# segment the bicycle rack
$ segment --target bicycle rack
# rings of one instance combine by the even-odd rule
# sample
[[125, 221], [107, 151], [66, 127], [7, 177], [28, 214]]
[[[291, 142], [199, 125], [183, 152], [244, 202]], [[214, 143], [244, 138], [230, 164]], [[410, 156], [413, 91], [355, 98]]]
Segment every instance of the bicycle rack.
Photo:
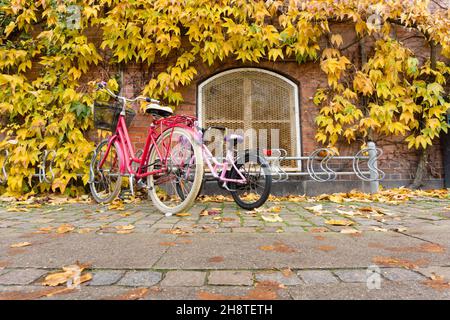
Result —
[[[359, 179], [370, 183], [371, 192], [377, 192], [380, 180], [384, 180], [385, 174], [377, 165], [377, 162], [383, 153], [381, 149], [376, 147], [375, 143], [369, 142], [367, 147], [359, 151], [353, 156], [337, 156], [334, 150], [327, 148], [321, 148], [314, 151], [308, 156], [292, 157], [286, 156], [287, 152], [283, 149], [272, 149], [269, 156], [267, 158], [271, 167], [274, 182], [286, 181], [290, 176], [306, 176], [317, 182], [324, 182], [337, 180], [337, 176], [356, 175]], [[299, 169], [292, 171], [286, 171], [281, 166], [282, 161], [306, 161], [306, 172]], [[336, 171], [330, 167], [330, 161], [352, 161], [352, 171]], [[367, 168], [363, 168], [363, 163], [366, 163]]]
[[8, 173], [6, 168], [9, 162], [9, 154], [8, 150], [5, 149], [0, 152], [5, 154], [3, 163], [2, 164], [1, 170], [0, 183], [1, 185], [6, 184], [6, 183], [8, 179]]
[[[53, 167], [54, 161], [56, 157], [56, 151], [54, 150], [46, 150], [42, 153], [41, 158], [41, 162], [39, 166], [38, 167], [38, 174], [37, 174], [40, 184], [44, 182], [50, 184], [54, 181], [55, 177], [55, 175], [53, 171]], [[47, 168], [51, 178], [49, 179], [47, 176]], [[51, 158], [51, 160], [49, 160], [49, 159], [49, 154]], [[47, 162], [48, 162], [48, 166], [47, 166]]]

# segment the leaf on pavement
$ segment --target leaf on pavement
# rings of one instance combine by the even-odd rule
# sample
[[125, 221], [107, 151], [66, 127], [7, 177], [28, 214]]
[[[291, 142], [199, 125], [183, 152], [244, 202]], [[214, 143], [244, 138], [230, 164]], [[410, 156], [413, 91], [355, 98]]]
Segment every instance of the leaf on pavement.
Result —
[[383, 266], [398, 267], [402, 267], [408, 269], [414, 269], [426, 265], [430, 262], [426, 259], [421, 259], [414, 261], [403, 259], [391, 257], [376, 256], [371, 260], [376, 264], [378, 264]]
[[363, 233], [359, 230], [358, 230], [351, 228], [348, 228], [340, 230], [340, 233], [347, 234], [359, 234]]
[[374, 231], [383, 232], [388, 232], [388, 229], [374, 226], [375, 227], [370, 228]]
[[276, 242], [272, 245], [262, 246], [259, 247], [260, 250], [267, 251], [273, 251], [283, 253], [292, 253], [297, 252], [297, 250], [281, 242]]
[[336, 248], [335, 246], [323, 245], [322, 246], [318, 246], [317, 249], [323, 251], [325, 251], [326, 252], [335, 250]]
[[12, 248], [19, 248], [29, 246], [32, 244], [29, 242], [21, 242], [19, 243], [15, 243], [10, 246]]
[[176, 216], [180, 217], [184, 217], [191, 216], [191, 214], [189, 213], [177, 213]]
[[283, 219], [277, 214], [270, 214], [266, 215], [261, 215], [261, 217], [264, 221], [269, 222], [275, 223], [276, 222], [283, 222]]
[[76, 228], [75, 227], [69, 224], [62, 224], [64, 225], [60, 225], [56, 230], [56, 233], [61, 234], [67, 233], [72, 231]]
[[109, 297], [108, 300], [134, 300], [141, 299], [147, 296], [149, 292], [150, 288], [137, 288], [128, 291], [124, 293], [113, 297]]
[[224, 261], [224, 257], [220, 256], [214, 256], [216, 257], [212, 257], [208, 259], [208, 262], [213, 263], [219, 263]]
[[353, 221], [345, 220], [341, 220], [329, 219], [331, 220], [326, 220], [325, 223], [329, 225], [338, 226], [350, 226], [354, 224], [354, 222]]
[[11, 207], [6, 210], [8, 212], [29, 212], [30, 210], [26, 208], [22, 207]]

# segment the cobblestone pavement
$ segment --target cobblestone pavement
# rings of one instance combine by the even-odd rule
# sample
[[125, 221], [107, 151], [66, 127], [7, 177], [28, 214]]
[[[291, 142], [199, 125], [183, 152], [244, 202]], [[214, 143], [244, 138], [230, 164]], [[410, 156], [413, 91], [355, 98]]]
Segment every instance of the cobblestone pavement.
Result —
[[[119, 210], [91, 203], [82, 203], [34, 206], [10, 206], [4, 202], [0, 208], [0, 299], [359, 299], [363, 298], [372, 299], [450, 299], [450, 201], [427, 198], [398, 204], [354, 202], [335, 203], [330, 201], [308, 202], [268, 202], [260, 212], [248, 212], [239, 208], [232, 202], [199, 203], [189, 211], [189, 215], [165, 217], [154, 209], [149, 201], [127, 204]], [[46, 276], [74, 263], [89, 264], [83, 274], [92, 274], [92, 279], [73, 289], [68, 289], [64, 286], [50, 287], [41, 285]]]

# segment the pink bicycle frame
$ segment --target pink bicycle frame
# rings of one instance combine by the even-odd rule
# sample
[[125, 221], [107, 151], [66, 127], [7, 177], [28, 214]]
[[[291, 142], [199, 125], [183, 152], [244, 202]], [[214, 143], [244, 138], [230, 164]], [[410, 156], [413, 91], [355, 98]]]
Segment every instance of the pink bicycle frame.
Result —
[[[156, 142], [159, 136], [163, 131], [177, 127], [181, 127], [193, 131], [190, 125], [182, 123], [193, 121], [193, 117], [181, 116], [173, 116], [163, 119], [157, 120], [149, 127], [147, 136], [142, 155], [140, 158], [135, 157], [135, 152], [129, 136], [124, 116], [120, 114], [115, 134], [110, 137], [105, 155], [108, 154], [112, 144], [116, 144], [120, 159], [120, 175], [133, 175], [138, 179], [144, 178], [150, 175], [153, 175], [165, 172], [167, 168], [167, 160], [171, 145], [169, 144], [163, 148], [165, 158]], [[148, 164], [148, 157], [151, 147], [155, 148], [159, 159], [161, 160], [161, 168], [153, 171], [146, 171]], [[138, 163], [139, 166], [135, 172], [132, 167], [132, 163]], [[98, 166], [101, 168], [107, 158], [103, 158]], [[173, 129], [170, 135], [170, 142], [172, 139]]]

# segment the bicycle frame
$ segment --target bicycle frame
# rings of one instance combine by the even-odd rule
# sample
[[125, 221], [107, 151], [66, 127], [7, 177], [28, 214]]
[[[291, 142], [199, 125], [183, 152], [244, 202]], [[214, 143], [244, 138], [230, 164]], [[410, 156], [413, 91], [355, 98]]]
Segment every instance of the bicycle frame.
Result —
[[[197, 127], [195, 131], [195, 136], [198, 140], [202, 141], [202, 150], [203, 158], [212, 174], [214, 178], [222, 182], [232, 182], [242, 184], [246, 184], [247, 180], [238, 169], [235, 164], [232, 151], [227, 149], [225, 160], [221, 162], [215, 158], [205, 144], [203, 142], [203, 135]], [[226, 177], [226, 173], [230, 164], [234, 168], [240, 177], [240, 179], [231, 179]], [[220, 176], [218, 171], [221, 170]]]
[[[110, 137], [105, 155], [108, 155], [112, 144], [117, 143], [117, 147], [120, 159], [120, 175], [129, 175], [139, 179], [152, 175], [163, 173], [167, 170], [167, 161], [171, 146], [169, 143], [166, 147], [159, 148], [156, 141], [162, 132], [168, 129], [172, 130], [170, 137], [170, 142], [172, 139], [173, 129], [179, 127], [187, 129], [191, 131], [191, 127], [182, 123], [182, 121], [192, 121], [192, 117], [175, 115], [164, 119], [157, 120], [150, 125], [141, 158], [135, 157], [135, 151], [130, 139], [124, 115], [120, 113], [115, 134]], [[151, 148], [155, 148], [156, 151], [161, 164], [161, 168], [153, 171], [147, 171], [148, 163], [148, 156]], [[133, 170], [132, 163], [138, 163], [139, 165], [136, 171]], [[102, 167], [107, 157], [103, 158], [99, 164], [99, 168]]]

